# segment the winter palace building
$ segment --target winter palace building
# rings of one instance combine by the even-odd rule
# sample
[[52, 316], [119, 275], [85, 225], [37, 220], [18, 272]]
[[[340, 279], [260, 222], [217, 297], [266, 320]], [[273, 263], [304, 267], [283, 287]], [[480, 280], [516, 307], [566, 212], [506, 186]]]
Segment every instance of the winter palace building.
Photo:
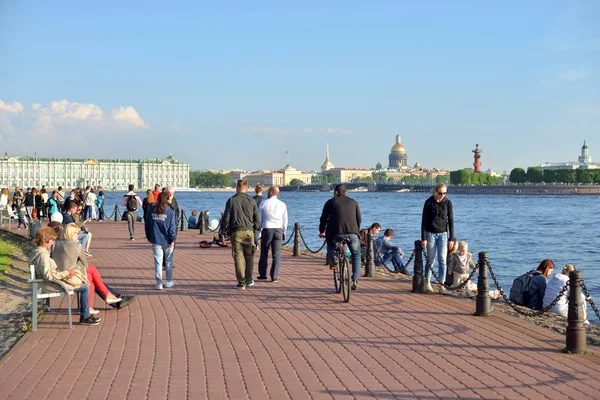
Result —
[[72, 188], [99, 185], [108, 190], [125, 190], [129, 184], [134, 184], [136, 189], [153, 188], [156, 183], [162, 186], [171, 185], [179, 189], [189, 189], [189, 164], [181, 163], [171, 155], [165, 159], [156, 158], [141, 160], [130, 159], [126, 160], [120, 159], [113, 160], [107, 159], [70, 159], [6, 156], [0, 157], [0, 186], [9, 188], [47, 185], [50, 188]]

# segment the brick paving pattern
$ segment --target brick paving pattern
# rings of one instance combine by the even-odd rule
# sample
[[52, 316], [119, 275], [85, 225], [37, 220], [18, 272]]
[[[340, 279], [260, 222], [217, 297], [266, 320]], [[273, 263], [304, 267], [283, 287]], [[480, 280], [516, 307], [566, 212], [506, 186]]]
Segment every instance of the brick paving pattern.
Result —
[[260, 281], [246, 290], [234, 290], [235, 280], [231, 248], [199, 249], [197, 231], [180, 232], [174, 258], [174, 288], [154, 291], [152, 252], [143, 235], [143, 224], [136, 225], [136, 241], [129, 241], [126, 223], [103, 222], [89, 225], [94, 235], [91, 262], [98, 266], [105, 281], [125, 294], [138, 295], [138, 301], [122, 311], [103, 307], [99, 297], [95, 303], [103, 320], [99, 326], [68, 328], [65, 308], [56, 309], [64, 299], [54, 299], [54, 309], [40, 318], [38, 332], [28, 332], [0, 362], [0, 398], [19, 399], [110, 398], [233, 399], [378, 398], [458, 398], [462, 399], [529, 398], [597, 398], [600, 387], [600, 358], [596, 355], [575, 356], [563, 354], [564, 336], [525, 321], [499, 313], [487, 318], [473, 316], [475, 301], [444, 296], [411, 294], [409, 284], [383, 276], [362, 279], [349, 304], [343, 303], [340, 295], [334, 293], [331, 274], [320, 259], [283, 253], [279, 282]]

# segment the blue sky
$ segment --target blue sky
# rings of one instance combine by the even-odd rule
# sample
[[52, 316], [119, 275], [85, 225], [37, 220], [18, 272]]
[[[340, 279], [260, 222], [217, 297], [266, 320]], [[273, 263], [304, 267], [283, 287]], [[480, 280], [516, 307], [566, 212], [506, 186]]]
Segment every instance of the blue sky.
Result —
[[330, 143], [331, 160], [336, 166], [372, 168], [378, 161], [385, 165], [396, 134], [400, 134], [411, 165], [418, 161], [425, 167], [455, 169], [472, 166], [472, 150], [478, 142], [483, 149], [483, 168], [500, 171], [550, 162], [575, 160], [585, 138], [595, 161], [600, 159], [600, 1], [509, 1], [503, 2], [455, 1], [199, 2], [106, 1], [88, 5], [84, 2], [0, 1], [0, 149], [11, 154], [98, 158], [115, 157], [165, 157], [170, 153], [198, 169], [213, 168], [271, 169], [284, 167], [288, 149], [292, 166], [308, 170], [317, 170], [324, 159], [326, 141]]

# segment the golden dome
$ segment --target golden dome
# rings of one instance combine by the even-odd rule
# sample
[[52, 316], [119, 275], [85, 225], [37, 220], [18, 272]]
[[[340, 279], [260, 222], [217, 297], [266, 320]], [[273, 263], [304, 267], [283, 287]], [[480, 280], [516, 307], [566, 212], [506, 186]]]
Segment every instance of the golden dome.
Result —
[[392, 147], [391, 152], [394, 153], [406, 153], [405, 148], [402, 144], [398, 143], [397, 143]]

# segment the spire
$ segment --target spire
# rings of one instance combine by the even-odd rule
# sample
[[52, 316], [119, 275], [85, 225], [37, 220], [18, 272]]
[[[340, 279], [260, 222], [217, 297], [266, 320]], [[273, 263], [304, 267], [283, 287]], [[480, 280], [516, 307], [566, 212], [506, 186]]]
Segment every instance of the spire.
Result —
[[401, 137], [398, 133], [398, 135], [396, 135], [396, 144], [401, 144]]
[[329, 149], [328, 142], [326, 142], [326, 160], [324, 161], [328, 162], [330, 161], [329, 154]]

